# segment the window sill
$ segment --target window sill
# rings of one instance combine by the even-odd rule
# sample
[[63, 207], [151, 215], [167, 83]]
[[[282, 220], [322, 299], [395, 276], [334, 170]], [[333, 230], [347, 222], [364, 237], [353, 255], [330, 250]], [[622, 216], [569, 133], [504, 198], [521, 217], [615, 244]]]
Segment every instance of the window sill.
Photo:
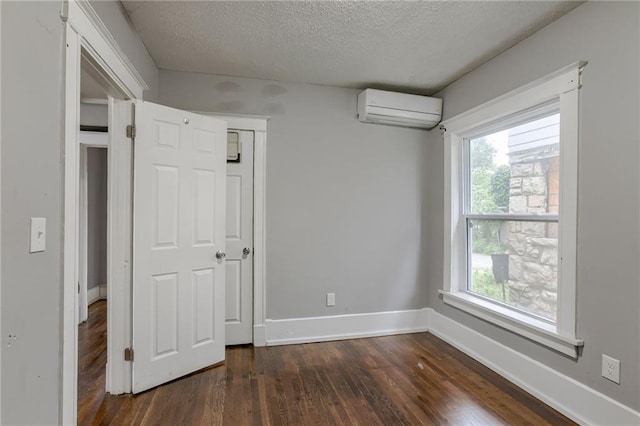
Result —
[[556, 327], [547, 323], [492, 303], [464, 292], [451, 292], [440, 290], [445, 303], [491, 323], [505, 329], [548, 347], [575, 359], [578, 359], [578, 349], [584, 344], [583, 340], [560, 335], [556, 331]]

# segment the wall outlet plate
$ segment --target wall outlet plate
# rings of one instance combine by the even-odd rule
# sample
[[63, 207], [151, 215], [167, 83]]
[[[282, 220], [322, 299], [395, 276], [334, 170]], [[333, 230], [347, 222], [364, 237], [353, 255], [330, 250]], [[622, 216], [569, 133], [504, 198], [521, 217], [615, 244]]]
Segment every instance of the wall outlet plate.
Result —
[[326, 304], [328, 307], [335, 306], [335, 293], [327, 293], [326, 298]]
[[620, 383], [620, 361], [611, 357], [607, 355], [603, 354], [602, 357], [602, 377], [603, 377], [618, 384]]

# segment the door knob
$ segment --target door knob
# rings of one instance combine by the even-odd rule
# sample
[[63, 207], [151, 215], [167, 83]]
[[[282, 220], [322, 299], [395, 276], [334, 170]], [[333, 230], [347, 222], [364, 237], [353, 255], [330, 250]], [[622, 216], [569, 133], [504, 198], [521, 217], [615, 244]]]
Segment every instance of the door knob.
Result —
[[216, 259], [220, 260], [225, 258], [226, 257], [226, 253], [220, 250], [218, 251], [217, 251], [215, 255]]
[[242, 252], [242, 253], [244, 256], [248, 256], [249, 255], [251, 251], [250, 249], [245, 247]]

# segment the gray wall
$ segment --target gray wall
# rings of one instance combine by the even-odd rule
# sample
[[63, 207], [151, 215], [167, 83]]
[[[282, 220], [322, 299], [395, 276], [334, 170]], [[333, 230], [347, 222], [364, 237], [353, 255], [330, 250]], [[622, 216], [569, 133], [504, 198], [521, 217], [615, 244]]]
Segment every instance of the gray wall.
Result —
[[105, 24], [122, 50], [140, 74], [150, 88], [144, 95], [145, 100], [155, 101], [157, 97], [158, 81], [158, 70], [154, 61], [150, 56], [144, 44], [135, 29], [121, 3], [118, 1], [90, 0], [91, 5], [95, 10], [100, 18]]
[[[640, 409], [640, 363], [639, 226], [639, 99], [640, 3], [588, 2], [454, 83], [437, 95], [444, 97], [445, 118], [449, 118], [578, 60], [589, 60], [584, 72], [580, 106], [578, 262], [578, 335], [585, 340], [583, 355], [574, 361], [443, 304], [436, 291], [442, 287], [443, 163], [443, 143], [439, 131], [429, 132], [429, 170], [428, 215], [429, 243], [427, 260], [429, 273], [429, 305], [441, 313], [547, 365], [635, 409]], [[621, 360], [621, 384], [617, 385], [600, 377], [602, 352]]]
[[[423, 307], [427, 302], [424, 283], [429, 279], [429, 304], [442, 313], [591, 386], [636, 409], [640, 409], [638, 261], [640, 257], [639, 230], [638, 74], [639, 4], [587, 3], [444, 90], [445, 114], [449, 117], [581, 58], [591, 61], [584, 74], [581, 117], [578, 332], [585, 341], [584, 355], [576, 362], [441, 304], [437, 294], [442, 282], [443, 151], [439, 133], [360, 124], [354, 119], [356, 90], [169, 72], [160, 74], [160, 102], [188, 109], [273, 115], [269, 124], [267, 232], [267, 312], [270, 319]], [[2, 195], [2, 358], [2, 424], [52, 424], [58, 420], [60, 345], [61, 268], [63, 36], [59, 2], [1, 2], [2, 60], [1, 175]], [[156, 72], [118, 3], [93, 2], [95, 7], [153, 90], [147, 99], [156, 99]], [[47, 251], [28, 255], [28, 229], [31, 216], [47, 217]], [[622, 361], [620, 387], [600, 378], [600, 356], [603, 351]], [[324, 295], [328, 290], [337, 292], [337, 307], [324, 308]]]
[[[62, 287], [61, 229], [62, 219], [62, 151], [63, 29], [60, 17], [61, 2], [1, 2], [2, 124], [1, 194], [2, 198], [2, 303], [1, 307], [2, 345], [2, 391], [2, 424], [50, 424], [57, 423], [60, 379], [60, 311]], [[45, 253], [29, 254], [29, 217], [43, 217], [47, 219], [47, 240]]]
[[[2, 104], [1, 130], [2, 152], [1, 165], [2, 243], [1, 358], [2, 381], [1, 399], [2, 411], [0, 420], [1, 424], [54, 424], [58, 422], [60, 393], [62, 262], [62, 188], [63, 176], [62, 157], [63, 137], [63, 24], [60, 18], [62, 2], [3, 2], [1, 6]], [[152, 90], [146, 94], [150, 100], [156, 96], [158, 72], [125, 15], [119, 2], [91, 2]], [[29, 217], [45, 217], [47, 221], [47, 244], [45, 253], [28, 254]]]
[[[266, 292], [267, 318], [276, 319], [422, 308], [426, 305], [426, 233], [423, 227], [425, 210], [427, 131], [359, 123], [355, 117], [357, 90], [320, 86], [177, 72], [161, 71], [159, 102], [183, 109], [265, 115], [272, 117], [268, 124], [266, 235]], [[326, 292], [336, 292], [336, 307], [325, 307]]]
[[87, 159], [88, 179], [87, 184], [88, 200], [88, 251], [88, 261], [87, 280], [88, 288], [107, 284], [107, 267], [106, 263], [107, 257], [107, 149], [101, 148], [87, 148]]
[[82, 125], [97, 126], [108, 126], [108, 109], [107, 105], [95, 104], [90, 104], [82, 103], [80, 110], [80, 120]]

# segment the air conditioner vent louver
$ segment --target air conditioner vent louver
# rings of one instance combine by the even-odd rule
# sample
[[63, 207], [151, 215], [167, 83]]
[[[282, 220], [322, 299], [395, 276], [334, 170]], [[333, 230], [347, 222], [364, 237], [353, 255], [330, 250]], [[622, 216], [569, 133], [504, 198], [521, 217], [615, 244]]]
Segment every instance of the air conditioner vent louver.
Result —
[[361, 122], [430, 129], [440, 122], [442, 111], [442, 99], [371, 89], [367, 89], [358, 95], [358, 116]]

